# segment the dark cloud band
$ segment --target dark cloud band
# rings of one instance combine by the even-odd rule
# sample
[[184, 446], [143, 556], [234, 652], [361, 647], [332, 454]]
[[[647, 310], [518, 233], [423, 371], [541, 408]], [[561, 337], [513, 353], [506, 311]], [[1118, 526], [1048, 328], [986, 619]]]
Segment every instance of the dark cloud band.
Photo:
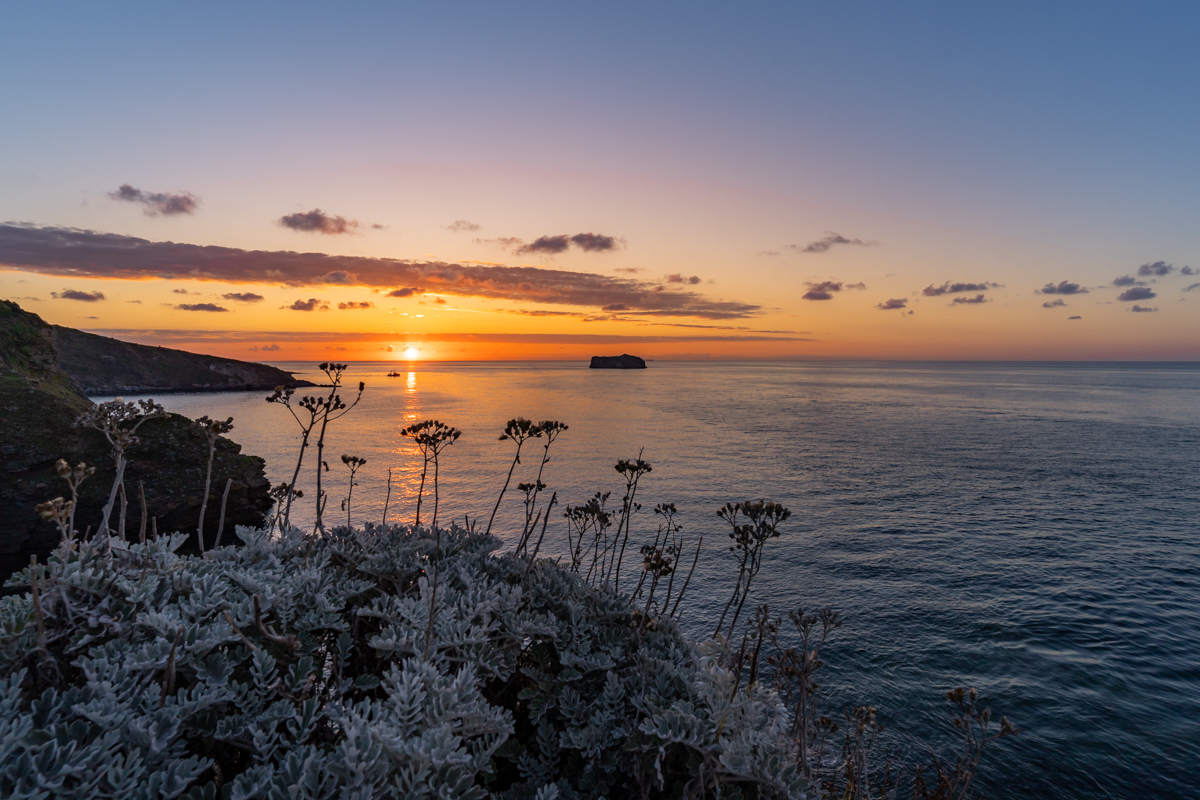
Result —
[[251, 251], [234, 248], [151, 241], [134, 237], [69, 228], [45, 227], [0, 223], [0, 266], [75, 278], [208, 280], [247, 284], [275, 283], [297, 287], [345, 283], [383, 289], [420, 286], [432, 293], [598, 308], [619, 303], [626, 306], [629, 314], [724, 319], [753, 317], [762, 314], [761, 305], [712, 299], [691, 290], [653, 291], [657, 284], [630, 278], [541, 268], [417, 261], [281, 251]]

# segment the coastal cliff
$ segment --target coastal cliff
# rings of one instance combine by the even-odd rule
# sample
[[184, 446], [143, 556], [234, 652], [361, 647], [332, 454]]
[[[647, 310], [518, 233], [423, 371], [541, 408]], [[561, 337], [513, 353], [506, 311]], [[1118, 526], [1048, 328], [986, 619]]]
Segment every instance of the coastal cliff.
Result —
[[90, 395], [143, 393], [270, 390], [278, 386], [313, 386], [310, 382], [296, 379], [288, 372], [266, 365], [160, 347], [135, 344], [60, 326], [49, 326], [59, 368]]
[[[62, 368], [57, 345], [66, 329], [53, 326], [9, 301], [0, 301], [0, 562], [4, 574], [28, 562], [30, 554], [47, 552], [58, 543], [59, 535], [53, 524], [41, 519], [34, 508], [39, 503], [68, 494], [66, 484], [54, 473], [53, 464], [62, 457], [73, 465], [81, 461], [97, 467], [95, 475], [83, 484], [76, 519], [81, 530], [97, 523], [114, 475], [111, 448], [100, 432], [74, 427], [74, 420], [92, 405], [78, 383]], [[135, 536], [140, 522], [139, 483], [144, 490], [148, 516], [157, 518], [158, 532], [193, 531], [198, 521], [207, 459], [207, 440], [191, 420], [172, 413], [163, 418], [149, 421], [138, 431], [141, 442], [130, 450], [125, 483], [129, 498], [128, 523]], [[271, 504], [262, 458], [242, 454], [239, 444], [221, 437], [217, 444], [212, 486], [219, 499], [227, 478], [233, 478], [226, 515], [226, 536], [231, 536], [234, 525], [260, 525]], [[215, 534], [219, 506], [210, 499], [205, 539]]]

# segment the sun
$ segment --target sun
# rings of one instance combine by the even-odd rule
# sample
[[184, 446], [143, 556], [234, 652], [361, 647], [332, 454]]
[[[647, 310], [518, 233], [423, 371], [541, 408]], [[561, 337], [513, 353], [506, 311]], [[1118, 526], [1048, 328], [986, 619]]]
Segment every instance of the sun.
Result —
[[401, 355], [404, 360], [415, 360], [419, 359], [420, 355], [419, 349], [413, 346], [406, 346]]

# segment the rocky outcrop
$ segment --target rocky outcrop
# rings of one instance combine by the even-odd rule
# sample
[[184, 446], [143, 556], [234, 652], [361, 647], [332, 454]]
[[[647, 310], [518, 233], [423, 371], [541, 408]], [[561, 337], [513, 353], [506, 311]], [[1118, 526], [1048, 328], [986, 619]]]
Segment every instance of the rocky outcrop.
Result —
[[[53, 464], [61, 457], [73, 465], [81, 461], [97, 467], [96, 474], [84, 483], [76, 516], [78, 529], [97, 525], [115, 473], [109, 444], [98, 431], [74, 427], [76, 418], [92, 405], [78, 385], [60, 369], [56, 344], [60, 331], [10, 301], [0, 301], [0, 574], [28, 564], [30, 554], [47, 552], [58, 543], [58, 531], [34, 511], [37, 504], [69, 493], [65, 483], [54, 473]], [[139, 431], [141, 442], [130, 450], [126, 476], [128, 532], [135, 538], [141, 521], [139, 487], [145, 494], [148, 518], [156, 518], [159, 533], [196, 530], [203, 493], [207, 451], [206, 439], [191, 420], [175, 414], [146, 422]], [[227, 478], [233, 478], [226, 514], [225, 537], [232, 537], [234, 525], [260, 525], [271, 504], [262, 458], [240, 454], [241, 446], [223, 437], [218, 441], [206, 527], [207, 538], [216, 535], [221, 497]]]
[[272, 390], [277, 386], [312, 386], [311, 382], [295, 379], [289, 372], [267, 365], [126, 342], [61, 326], [52, 326], [51, 334], [59, 368], [76, 382], [89, 395], [182, 392]]
[[623, 354], [618, 356], [592, 356], [590, 366], [591, 369], [646, 369], [646, 364], [645, 360], [639, 357], [627, 354]]

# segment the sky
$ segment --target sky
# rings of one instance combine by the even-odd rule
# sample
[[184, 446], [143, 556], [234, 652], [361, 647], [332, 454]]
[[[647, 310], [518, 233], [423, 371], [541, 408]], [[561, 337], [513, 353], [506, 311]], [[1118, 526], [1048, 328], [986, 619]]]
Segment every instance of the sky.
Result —
[[251, 360], [568, 359], [624, 352], [673, 359], [1200, 360], [1200, 48], [1200, 6], [1188, 3], [342, 3], [21, 4], [6, 9], [0, 45], [0, 296], [57, 323], [129, 340]]

